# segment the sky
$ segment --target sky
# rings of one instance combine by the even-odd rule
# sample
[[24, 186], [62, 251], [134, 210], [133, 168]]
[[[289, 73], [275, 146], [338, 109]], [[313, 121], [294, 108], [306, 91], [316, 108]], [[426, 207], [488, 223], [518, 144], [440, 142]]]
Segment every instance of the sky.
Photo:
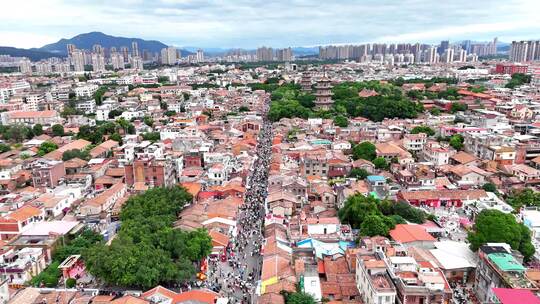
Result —
[[383, 0], [216, 0], [1, 0], [0, 45], [29, 48], [37, 47], [82, 33], [100, 31], [110, 35], [158, 40], [168, 45], [201, 47], [250, 48], [261, 46], [285, 47], [290, 46], [311, 46], [333, 44], [386, 42], [390, 43], [407, 42], [437, 43], [441, 40], [459, 41], [467, 39], [486, 42], [496, 36], [502, 41], [529, 39], [540, 39], [540, 0], [401, 0], [397, 1]]

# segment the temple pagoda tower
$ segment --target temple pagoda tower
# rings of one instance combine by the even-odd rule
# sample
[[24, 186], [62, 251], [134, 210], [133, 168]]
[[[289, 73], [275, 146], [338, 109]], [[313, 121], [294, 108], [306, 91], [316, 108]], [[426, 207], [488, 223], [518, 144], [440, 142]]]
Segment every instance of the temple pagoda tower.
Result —
[[308, 73], [307, 71], [302, 73], [301, 82], [300, 80], [300, 85], [302, 89], [302, 91], [306, 92], [311, 93], [312, 89], [311, 77], [309, 71]]
[[332, 90], [331, 80], [327, 76], [325, 71], [323, 76], [317, 83], [315, 88], [316, 90], [315, 97], [316, 95], [315, 105], [316, 109], [324, 110], [328, 110], [332, 107], [333, 103], [332, 97], [332, 93], [331, 88]]

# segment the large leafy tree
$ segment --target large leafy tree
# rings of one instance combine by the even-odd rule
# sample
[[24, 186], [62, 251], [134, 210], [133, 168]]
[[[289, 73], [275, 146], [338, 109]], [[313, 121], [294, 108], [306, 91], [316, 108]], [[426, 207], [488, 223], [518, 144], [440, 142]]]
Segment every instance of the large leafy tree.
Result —
[[369, 176], [370, 174], [367, 170], [360, 168], [353, 168], [349, 173], [349, 177], [358, 178], [356, 179], [363, 180]]
[[531, 258], [535, 251], [534, 247], [531, 242], [530, 232], [527, 227], [517, 222], [515, 216], [511, 214], [506, 214], [497, 210], [483, 210], [476, 219], [473, 231], [469, 232], [468, 236], [468, 240], [470, 244], [471, 250], [476, 251], [481, 246], [489, 242], [495, 242], [508, 243], [513, 249], [518, 250], [523, 254], [525, 259], [528, 260]]
[[391, 219], [385, 222], [384, 217], [372, 214], [367, 216], [363, 222], [360, 227], [360, 233], [365, 236], [387, 236], [390, 228], [394, 228], [388, 226], [387, 223], [392, 226], [395, 226]]
[[416, 126], [411, 130], [411, 134], [425, 133], [426, 134], [429, 136], [433, 136], [435, 133], [435, 131], [431, 128], [427, 126]]
[[63, 125], [59, 124], [56, 124], [52, 126], [52, 132], [54, 136], [64, 136], [64, 132], [65, 133]]
[[32, 128], [32, 130], [35, 136], [38, 136], [43, 134], [43, 126], [40, 124], [35, 124]]
[[55, 150], [58, 149], [58, 145], [54, 143], [49, 141], [44, 141], [39, 147], [37, 153], [38, 155], [42, 156]]
[[353, 155], [353, 159], [357, 160], [358, 159], [363, 159], [371, 161], [375, 159], [376, 157], [376, 149], [375, 145], [370, 142], [365, 141], [361, 143], [354, 146], [352, 150]]
[[507, 202], [517, 210], [524, 206], [527, 207], [540, 206], [540, 193], [533, 191], [530, 187], [522, 190], [512, 190], [507, 198]]
[[456, 134], [452, 136], [449, 141], [450, 146], [457, 150], [462, 150], [464, 146], [464, 140], [463, 136], [459, 134]]
[[284, 292], [285, 298], [285, 303], [288, 304], [316, 304], [316, 302], [313, 296], [309, 294], [304, 292], [300, 292], [288, 293]]
[[169, 284], [180, 283], [193, 277], [196, 271], [194, 264], [210, 253], [212, 247], [210, 235], [204, 230], [197, 230], [189, 232], [171, 228], [178, 214], [187, 202], [192, 199], [191, 195], [180, 186], [170, 188], [157, 188], [151, 189], [142, 194], [130, 198], [122, 210], [120, 215], [122, 226], [117, 236], [109, 246], [99, 244], [90, 248], [84, 255], [87, 267], [91, 273], [111, 284], [126, 286], [149, 288], [159, 284]]

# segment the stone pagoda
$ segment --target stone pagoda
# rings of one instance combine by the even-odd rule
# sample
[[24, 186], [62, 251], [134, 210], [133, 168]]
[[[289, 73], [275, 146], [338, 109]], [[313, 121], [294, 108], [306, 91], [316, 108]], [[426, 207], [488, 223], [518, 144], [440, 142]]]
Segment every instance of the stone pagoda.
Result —
[[302, 89], [302, 91], [309, 93], [313, 92], [312, 91], [312, 86], [310, 73], [306, 71], [302, 73], [302, 76], [300, 81], [300, 85]]
[[316, 89], [315, 97], [316, 95], [315, 106], [316, 109], [324, 110], [328, 110], [332, 107], [333, 103], [332, 97], [332, 93], [331, 88], [332, 90], [331, 80], [327, 76], [325, 71], [322, 78], [317, 82], [315, 89]]

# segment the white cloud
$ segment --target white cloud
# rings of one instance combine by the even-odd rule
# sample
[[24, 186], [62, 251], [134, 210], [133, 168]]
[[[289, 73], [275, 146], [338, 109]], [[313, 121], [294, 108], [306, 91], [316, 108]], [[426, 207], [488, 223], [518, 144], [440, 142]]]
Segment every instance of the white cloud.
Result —
[[101, 31], [109, 34], [160, 40], [166, 44], [200, 46], [229, 47], [253, 47], [261, 45], [271, 45], [276, 47], [320, 44], [383, 41], [432, 42], [444, 39], [483, 39], [494, 36], [539, 39], [533, 36], [540, 26], [536, 15], [540, 8], [540, 0], [456, 0], [436, 3], [431, 0], [403, 0], [399, 1], [359, 0], [322, 1], [316, 0], [115, 0], [1, 0], [3, 15], [0, 24], [0, 44], [24, 47], [35, 46], [89, 31]]
[[1, 46], [14, 46], [23, 48], [27, 48], [40, 47], [46, 44], [53, 43], [57, 41], [59, 37], [50, 36], [42, 34], [25, 32], [18, 32], [0, 31], [0, 36]]

